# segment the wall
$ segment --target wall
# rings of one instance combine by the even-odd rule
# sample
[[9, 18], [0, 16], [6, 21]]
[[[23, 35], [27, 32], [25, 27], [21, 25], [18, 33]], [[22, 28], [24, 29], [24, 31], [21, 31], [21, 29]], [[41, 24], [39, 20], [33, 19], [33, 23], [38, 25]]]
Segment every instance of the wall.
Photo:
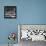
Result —
[[[17, 27], [18, 24], [46, 24], [46, 0], [0, 0], [0, 44], [8, 43], [8, 41], [7, 37], [10, 31], [11, 32], [18, 32]], [[17, 18], [15, 19], [4, 19], [4, 6], [10, 6], [8, 5], [13, 5], [17, 6]]]

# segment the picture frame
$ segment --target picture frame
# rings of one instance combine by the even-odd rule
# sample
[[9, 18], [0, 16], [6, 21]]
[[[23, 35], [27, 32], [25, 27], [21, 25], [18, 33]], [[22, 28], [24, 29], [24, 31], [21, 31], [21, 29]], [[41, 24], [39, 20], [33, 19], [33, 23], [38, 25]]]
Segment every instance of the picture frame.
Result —
[[24, 40], [28, 41], [26, 40], [37, 41], [46, 41], [46, 24], [19, 24], [18, 27], [18, 31], [19, 29], [18, 33], [19, 37], [18, 35], [19, 41], [19, 42], [23, 40], [26, 41]]
[[4, 6], [4, 18], [12, 18], [10, 19], [14, 18], [13, 19], [15, 18], [16, 20], [16, 14], [17, 10], [16, 12], [16, 6]]

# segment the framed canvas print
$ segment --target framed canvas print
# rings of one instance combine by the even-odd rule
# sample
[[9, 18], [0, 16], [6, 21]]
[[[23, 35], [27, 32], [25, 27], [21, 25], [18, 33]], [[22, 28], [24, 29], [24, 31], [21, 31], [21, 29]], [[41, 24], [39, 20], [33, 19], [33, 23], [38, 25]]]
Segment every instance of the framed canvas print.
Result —
[[16, 18], [16, 6], [4, 6], [4, 18]]

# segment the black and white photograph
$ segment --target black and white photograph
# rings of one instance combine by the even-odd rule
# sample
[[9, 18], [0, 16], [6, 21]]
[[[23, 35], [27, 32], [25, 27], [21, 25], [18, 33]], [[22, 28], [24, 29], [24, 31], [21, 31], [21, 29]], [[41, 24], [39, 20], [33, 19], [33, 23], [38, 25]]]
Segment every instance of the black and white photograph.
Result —
[[16, 18], [16, 6], [4, 6], [4, 18]]
[[[17, 32], [21, 34], [19, 35], [20, 37], [19, 38], [20, 46], [37, 46], [38, 44], [39, 46], [44, 44], [42, 43], [46, 43], [46, 25], [41, 25], [37, 24], [39, 25], [35, 24], [22, 24], [18, 25], [18, 28], [19, 32]], [[35, 44], [36, 45], [34, 45], [34, 44]]]

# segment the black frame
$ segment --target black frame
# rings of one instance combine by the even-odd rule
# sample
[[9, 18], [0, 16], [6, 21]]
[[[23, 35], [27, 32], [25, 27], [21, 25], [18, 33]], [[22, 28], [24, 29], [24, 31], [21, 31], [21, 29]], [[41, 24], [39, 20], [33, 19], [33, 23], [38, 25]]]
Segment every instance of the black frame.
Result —
[[[12, 19], [16, 18], [17, 13], [16, 12], [17, 12], [16, 7], [17, 6], [4, 6], [4, 18], [14, 18]], [[12, 15], [11, 11], [12, 12], [15, 14]], [[10, 13], [11, 14], [8, 13], [9, 11]], [[7, 14], [8, 14], [8, 15], [7, 16]], [[13, 12], [13, 11], [14, 11], [14, 12]]]

